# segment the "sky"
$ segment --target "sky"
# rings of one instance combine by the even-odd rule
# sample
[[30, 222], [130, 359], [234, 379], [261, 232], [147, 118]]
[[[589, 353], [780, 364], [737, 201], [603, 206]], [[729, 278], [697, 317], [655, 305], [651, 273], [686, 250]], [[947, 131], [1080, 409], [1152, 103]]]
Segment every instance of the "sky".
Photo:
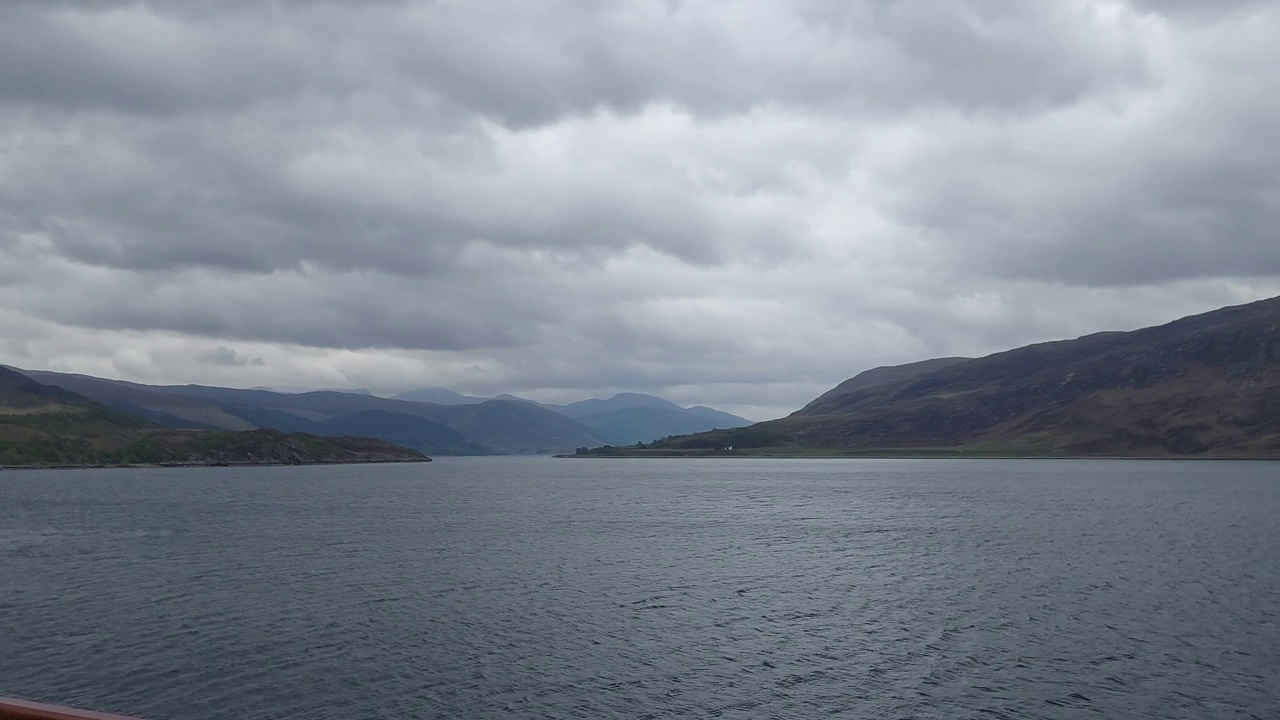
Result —
[[1039, 341], [1159, 324], [1186, 315], [1280, 294], [1280, 4], [1258, 0], [758, 0], [427, 1], [423, 2], [7, 0], [0, 5], [0, 363], [147, 382], [289, 389], [366, 388], [380, 394], [436, 385], [483, 396], [506, 392], [555, 403], [634, 390], [765, 419], [789, 413], [840, 381], [871, 367], [953, 355], [976, 356]]

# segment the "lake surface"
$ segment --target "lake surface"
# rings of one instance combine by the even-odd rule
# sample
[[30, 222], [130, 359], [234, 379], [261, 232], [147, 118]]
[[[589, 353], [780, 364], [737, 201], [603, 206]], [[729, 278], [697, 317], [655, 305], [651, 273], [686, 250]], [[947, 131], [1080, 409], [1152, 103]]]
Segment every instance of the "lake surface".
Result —
[[443, 458], [427, 465], [0, 472], [0, 694], [171, 720], [246, 718], [822, 718], [1277, 718], [1280, 710], [1280, 464], [1262, 462], [843, 460], [557, 460], [545, 458]]

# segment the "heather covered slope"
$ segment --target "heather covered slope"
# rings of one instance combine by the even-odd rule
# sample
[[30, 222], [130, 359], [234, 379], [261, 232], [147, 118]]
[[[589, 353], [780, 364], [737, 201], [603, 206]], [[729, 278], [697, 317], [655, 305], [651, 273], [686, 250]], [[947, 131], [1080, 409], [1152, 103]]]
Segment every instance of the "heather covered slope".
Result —
[[44, 385], [4, 368], [0, 368], [0, 465], [19, 465], [49, 463], [98, 462], [125, 448], [152, 426], [144, 420], [116, 411], [60, 388]]
[[0, 466], [127, 464], [173, 463], [178, 464], [277, 464], [411, 461], [428, 459], [419, 452], [374, 439], [351, 437], [326, 438], [302, 433], [289, 434], [273, 431], [218, 432], [163, 429], [148, 421], [108, 407], [66, 389], [42, 384], [20, 374], [0, 367]]
[[823, 396], [791, 416], [734, 431], [688, 436], [663, 445], [668, 448], [751, 447], [825, 448], [847, 450], [923, 448], [965, 448], [1017, 454], [1155, 456], [1280, 456], [1280, 299], [1272, 299], [1185, 318], [1166, 325], [1129, 332], [1106, 332], [1071, 340], [1033, 345], [977, 359], [950, 363], [930, 372]]
[[817, 398], [798, 413], [805, 414], [811, 409], [828, 406], [836, 402], [838, 398], [860, 390], [903, 382], [945, 368], [970, 358], [952, 357], [933, 359], [895, 366], [878, 367], [863, 372], [841, 383]]

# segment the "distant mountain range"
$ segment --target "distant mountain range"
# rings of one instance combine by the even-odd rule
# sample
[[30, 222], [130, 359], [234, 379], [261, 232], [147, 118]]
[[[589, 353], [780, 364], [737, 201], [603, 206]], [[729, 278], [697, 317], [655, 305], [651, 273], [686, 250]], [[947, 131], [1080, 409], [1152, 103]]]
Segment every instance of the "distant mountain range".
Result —
[[75, 392], [114, 410], [168, 428], [231, 431], [265, 429], [325, 436], [359, 436], [376, 438], [430, 454], [452, 455], [561, 452], [584, 446], [632, 444], [717, 428], [739, 427], [749, 421], [705, 407], [685, 408], [653, 396], [623, 393], [607, 400], [590, 400], [565, 406], [543, 405], [511, 396], [499, 398], [472, 397], [439, 388], [411, 391], [392, 398], [375, 397], [366, 391], [321, 391], [293, 394], [261, 389], [236, 389], [196, 385], [154, 386], [82, 375], [32, 370], [18, 370], [33, 380]]
[[451, 405], [478, 404], [494, 400], [517, 402], [535, 405], [578, 421], [604, 442], [619, 446], [653, 442], [670, 436], [746, 426], [752, 423], [745, 418], [704, 406], [683, 407], [659, 397], [637, 393], [619, 393], [607, 399], [589, 399], [564, 405], [541, 403], [506, 394], [490, 398], [464, 395], [445, 388], [425, 388], [395, 395], [395, 399]]
[[1280, 457], [1280, 297], [1189, 317], [1165, 325], [1129, 332], [1104, 332], [1076, 339], [1028, 346], [977, 359], [947, 358], [867, 371], [841, 384], [788, 417], [728, 431], [695, 434], [662, 443], [653, 453], [733, 447], [735, 452], [752, 449], [860, 451], [947, 450], [981, 454], [1114, 456]]
[[589, 399], [562, 406], [542, 405], [577, 420], [592, 429], [593, 433], [616, 445], [633, 445], [640, 442], [647, 443], [675, 435], [681, 435], [715, 429], [728, 429], [749, 425], [750, 421], [738, 416], [703, 406], [685, 408], [658, 397], [634, 393], [620, 393], [608, 399]]
[[0, 466], [131, 464], [185, 464], [242, 465], [426, 460], [422, 453], [376, 439], [353, 437], [321, 437], [300, 433], [285, 433], [273, 430], [247, 430], [227, 432], [164, 429], [147, 420], [100, 404], [67, 389], [44, 384], [9, 369], [0, 368]]
[[478, 397], [468, 396], [446, 388], [426, 388], [409, 391], [393, 396], [393, 399], [416, 402], [420, 402], [444, 405], [454, 405], [479, 404], [495, 398]]

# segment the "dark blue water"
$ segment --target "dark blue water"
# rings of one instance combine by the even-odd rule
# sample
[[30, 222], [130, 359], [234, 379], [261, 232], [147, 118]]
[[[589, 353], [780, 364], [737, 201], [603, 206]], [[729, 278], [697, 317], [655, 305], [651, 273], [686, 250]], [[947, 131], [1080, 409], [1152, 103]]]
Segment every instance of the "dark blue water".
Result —
[[1214, 462], [445, 459], [428, 465], [0, 473], [0, 694], [175, 720], [242, 718], [529, 718], [822, 717], [887, 718], [1280, 718], [1280, 464]]

